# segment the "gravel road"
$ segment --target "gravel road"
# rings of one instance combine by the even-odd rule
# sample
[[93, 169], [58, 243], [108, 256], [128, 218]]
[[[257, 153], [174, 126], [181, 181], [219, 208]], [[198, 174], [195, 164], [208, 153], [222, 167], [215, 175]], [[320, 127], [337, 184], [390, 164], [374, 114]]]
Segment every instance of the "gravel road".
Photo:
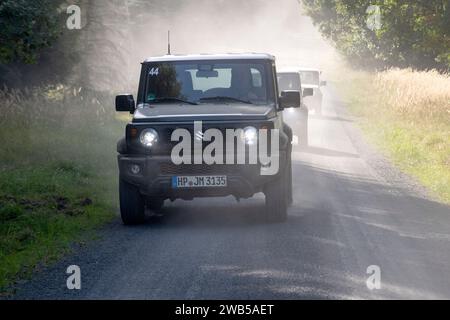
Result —
[[[136, 227], [125, 227], [117, 220], [100, 232], [100, 239], [92, 242], [56, 264], [35, 275], [32, 280], [19, 284], [15, 298], [34, 299], [135, 299], [311, 299], [373, 299], [450, 298], [450, 208], [433, 200], [410, 179], [401, 174], [371, 147], [367, 145], [331, 86], [325, 91], [323, 116], [310, 115], [310, 148], [296, 149], [293, 156], [294, 205], [290, 208], [288, 223], [267, 225], [260, 216], [264, 206], [263, 196], [237, 203], [233, 198], [201, 199], [190, 202], [177, 201], [167, 205], [162, 218], [149, 218], [146, 224]], [[73, 264], [81, 266], [82, 288], [79, 292], [66, 289], [66, 267]], [[367, 269], [371, 264], [381, 268], [381, 290], [369, 290], [366, 285]], [[293, 121], [292, 126], [296, 132], [298, 124]]]

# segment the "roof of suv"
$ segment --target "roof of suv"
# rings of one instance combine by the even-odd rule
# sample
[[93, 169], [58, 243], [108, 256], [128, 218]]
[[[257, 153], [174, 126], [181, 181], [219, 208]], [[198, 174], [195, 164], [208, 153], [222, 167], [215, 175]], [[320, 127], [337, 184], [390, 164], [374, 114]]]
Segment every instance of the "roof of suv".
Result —
[[232, 60], [247, 59], [266, 60], [270, 60], [274, 61], [275, 57], [269, 54], [261, 53], [228, 53], [224, 54], [209, 54], [175, 55], [168, 55], [156, 57], [151, 57], [145, 60], [144, 63], [151, 62], [158, 62], [187, 61], [210, 60]]
[[319, 71], [321, 70], [313, 68], [297, 67], [282, 67], [284, 68], [279, 68], [277, 71], [277, 73], [293, 73], [305, 71], [317, 72], [321, 72]]

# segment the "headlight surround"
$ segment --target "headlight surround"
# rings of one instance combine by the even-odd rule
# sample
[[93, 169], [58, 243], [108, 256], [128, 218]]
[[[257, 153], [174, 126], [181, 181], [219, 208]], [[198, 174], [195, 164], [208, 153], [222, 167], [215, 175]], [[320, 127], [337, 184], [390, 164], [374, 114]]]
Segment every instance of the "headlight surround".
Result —
[[142, 131], [140, 135], [140, 140], [141, 144], [145, 147], [150, 148], [155, 145], [158, 141], [159, 137], [158, 132], [154, 129], [150, 128]]
[[248, 145], [254, 145], [257, 143], [258, 137], [258, 130], [254, 127], [249, 126], [249, 127], [244, 128], [243, 132], [243, 136], [244, 142]]

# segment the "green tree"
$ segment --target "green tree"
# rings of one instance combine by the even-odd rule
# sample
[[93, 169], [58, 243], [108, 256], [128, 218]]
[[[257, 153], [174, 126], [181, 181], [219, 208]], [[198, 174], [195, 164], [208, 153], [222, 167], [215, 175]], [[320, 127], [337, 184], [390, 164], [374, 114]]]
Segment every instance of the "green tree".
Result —
[[62, 25], [60, 20], [61, 16], [57, 10], [60, 2], [56, 0], [0, 0], [0, 64], [2, 64], [19, 61], [19, 62], [32, 63], [36, 62], [40, 52], [43, 48], [51, 46], [60, 34]]
[[[425, 1], [389, 0], [302, 0], [304, 7], [324, 36], [330, 38], [341, 52], [355, 62], [366, 65], [368, 64], [407, 67], [413, 67], [422, 69], [435, 68], [446, 70], [450, 67], [450, 7], [449, 0], [429, 0]], [[378, 5], [381, 11], [381, 28], [372, 30], [367, 25], [368, 14], [366, 9], [372, 5]]]

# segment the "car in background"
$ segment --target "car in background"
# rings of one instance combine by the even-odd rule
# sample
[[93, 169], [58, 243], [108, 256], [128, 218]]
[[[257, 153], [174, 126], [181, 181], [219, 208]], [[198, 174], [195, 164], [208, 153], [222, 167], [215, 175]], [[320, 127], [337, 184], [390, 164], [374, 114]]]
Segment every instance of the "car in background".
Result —
[[323, 94], [320, 88], [327, 85], [327, 81], [321, 81], [321, 76], [322, 72], [320, 70], [311, 68], [299, 68], [298, 70], [300, 74], [302, 87], [303, 89], [308, 88], [313, 89], [314, 92], [313, 95], [305, 99], [305, 103], [308, 107], [311, 112], [313, 109], [315, 114], [320, 115], [322, 114], [322, 106]]
[[[284, 112], [284, 119], [292, 128], [298, 141], [294, 137], [294, 143], [301, 146], [308, 146], [308, 114], [309, 112], [307, 106], [303, 103], [304, 99], [302, 101], [300, 108], [296, 109], [286, 109]], [[303, 88], [302, 84], [301, 75], [298, 69], [294, 68], [284, 68], [277, 71], [278, 86], [280, 91], [285, 91], [294, 90], [302, 92], [302, 98], [305, 98], [314, 94], [313, 88]]]

